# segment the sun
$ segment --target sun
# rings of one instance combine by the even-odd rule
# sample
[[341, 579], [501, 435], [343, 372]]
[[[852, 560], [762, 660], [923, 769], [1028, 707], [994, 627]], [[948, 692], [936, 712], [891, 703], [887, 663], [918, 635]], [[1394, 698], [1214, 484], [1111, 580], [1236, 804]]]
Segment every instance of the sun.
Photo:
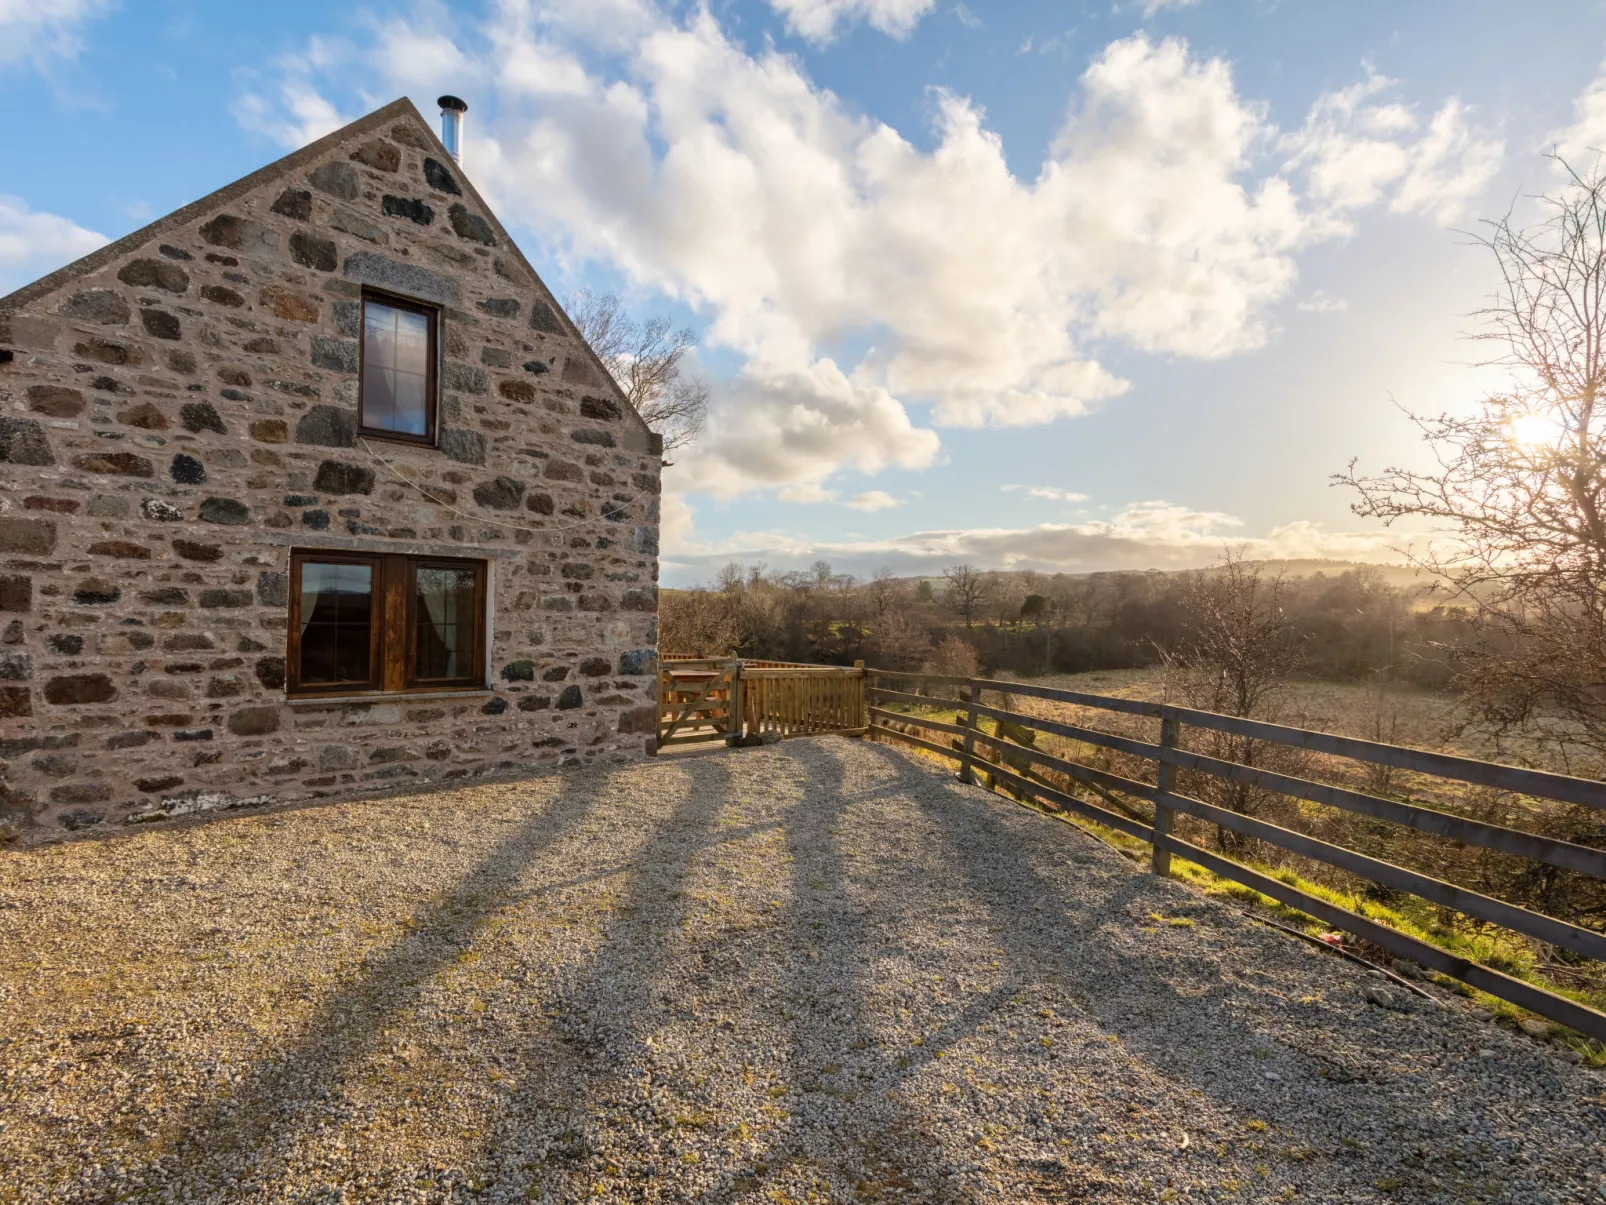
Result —
[[1522, 448], [1535, 451], [1552, 448], [1566, 432], [1566, 427], [1551, 414], [1540, 412], [1530, 412], [1512, 417], [1507, 423], [1510, 440]]

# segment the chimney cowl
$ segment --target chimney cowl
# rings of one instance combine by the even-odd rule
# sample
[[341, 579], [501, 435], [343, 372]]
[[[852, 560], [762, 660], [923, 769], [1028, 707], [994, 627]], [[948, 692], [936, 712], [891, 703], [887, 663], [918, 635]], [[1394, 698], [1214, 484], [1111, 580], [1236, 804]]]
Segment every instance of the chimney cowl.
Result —
[[461, 161], [463, 115], [467, 112], [468, 105], [460, 98], [448, 94], [437, 98], [441, 113], [441, 135], [442, 143], [455, 161]]

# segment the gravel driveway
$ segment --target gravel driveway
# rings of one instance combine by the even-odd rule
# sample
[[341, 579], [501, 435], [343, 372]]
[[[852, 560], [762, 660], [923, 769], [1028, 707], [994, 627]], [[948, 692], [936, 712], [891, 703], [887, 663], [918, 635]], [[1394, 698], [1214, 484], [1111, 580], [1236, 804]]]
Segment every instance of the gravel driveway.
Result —
[[825, 737], [764, 748], [313, 808], [244, 814], [0, 855], [0, 1201], [814, 1201], [1485, 1201], [1606, 1202], [1606, 1080], [1460, 1008], [1397, 1012], [1365, 1002], [1368, 973], [1145, 872], [1104, 846], [886, 746]]

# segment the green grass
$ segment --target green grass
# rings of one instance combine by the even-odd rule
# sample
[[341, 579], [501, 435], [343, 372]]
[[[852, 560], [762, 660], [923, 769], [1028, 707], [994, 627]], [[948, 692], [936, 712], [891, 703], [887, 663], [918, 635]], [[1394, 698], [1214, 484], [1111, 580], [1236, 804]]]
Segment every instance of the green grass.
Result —
[[[1477, 963], [1592, 1008], [1606, 1010], [1606, 991], [1588, 991], [1557, 984], [1536, 967], [1534, 948], [1519, 935], [1490, 926], [1468, 927], [1445, 925], [1439, 918], [1437, 906], [1413, 898], [1402, 904], [1384, 905], [1355, 893], [1312, 881], [1290, 870], [1244, 860], [1245, 865], [1305, 893], [1469, 961]], [[1210, 895], [1228, 898], [1312, 935], [1328, 930], [1325, 922], [1175, 855], [1170, 876]], [[1432, 980], [1476, 1002], [1501, 1022], [1514, 1025], [1536, 1014], [1440, 974]], [[1137, 860], [1148, 861], [1149, 844], [1085, 818], [1048, 813], [1082, 828]], [[1576, 1051], [1585, 1064], [1596, 1067], [1606, 1066], [1606, 1045], [1560, 1025], [1552, 1025], [1553, 1034]], [[968, 713], [962, 706], [945, 702], [929, 707], [883, 703], [887, 711], [957, 723]], [[1039, 738], [1041, 751], [1072, 759], [1092, 748], [1073, 741], [1058, 741], [1066, 747], [1050, 749], [1043, 736]], [[953, 738], [943, 733], [926, 733], [927, 738], [941, 743]], [[983, 719], [980, 730], [996, 732], [996, 724]], [[913, 750], [934, 761], [944, 760], [924, 750]], [[1092, 799], [1097, 806], [1109, 806], [1102, 800]]]

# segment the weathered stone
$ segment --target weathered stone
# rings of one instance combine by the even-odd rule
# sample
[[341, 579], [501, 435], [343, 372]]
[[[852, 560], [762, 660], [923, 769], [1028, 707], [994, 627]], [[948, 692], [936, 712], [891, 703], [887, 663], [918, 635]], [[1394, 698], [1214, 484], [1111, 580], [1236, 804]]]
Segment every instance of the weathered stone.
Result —
[[525, 362], [522, 366], [525, 372], [532, 374], [539, 375], [549, 373], [550, 369], [548, 365], [542, 362], [533, 360]]
[[423, 161], [423, 172], [426, 183], [437, 191], [458, 196], [462, 196], [462, 190], [452, 172], [442, 163], [431, 157], [425, 157]]
[[460, 284], [453, 277], [371, 252], [363, 251], [348, 256], [343, 265], [343, 274], [346, 279], [387, 289], [441, 304], [458, 304], [461, 292]]
[[118, 698], [118, 692], [108, 676], [102, 672], [89, 674], [67, 675], [52, 678], [45, 683], [44, 693], [46, 701], [52, 705], [63, 706], [82, 705], [109, 702]]
[[570, 669], [566, 666], [553, 666], [541, 672], [541, 680], [545, 682], [556, 682], [565, 680], [569, 676]]
[[320, 271], [334, 271], [338, 264], [338, 254], [336, 244], [331, 240], [315, 236], [303, 231], [296, 231], [291, 235], [288, 244], [292, 259], [303, 266]]
[[529, 713], [546, 710], [550, 708], [552, 704], [551, 696], [538, 695], [521, 697], [518, 702], [518, 711]]
[[157, 431], [169, 429], [169, 421], [161, 409], [152, 402], [141, 402], [117, 412], [116, 418], [119, 423], [140, 429]]
[[392, 195], [386, 194], [382, 199], [382, 212], [387, 216], [404, 218], [420, 226], [429, 226], [434, 221], [434, 211], [432, 207], [420, 199]]
[[449, 362], [444, 365], [443, 382], [445, 388], [475, 395], [487, 393], [488, 388], [488, 379], [484, 369], [470, 365]]
[[389, 240], [389, 234], [379, 226], [365, 217], [342, 208], [336, 208], [329, 218], [328, 223], [332, 229], [378, 245], [385, 245]]
[[607, 658], [594, 657], [583, 659], [579, 666], [579, 671], [582, 676], [595, 677], [605, 676], [611, 673], [613, 668], [613, 663]]
[[320, 166], [306, 178], [318, 190], [342, 200], [356, 200], [360, 191], [360, 182], [357, 170], [348, 162], [332, 161]]
[[617, 730], [620, 734], [653, 734], [657, 733], [658, 713], [656, 706], [649, 706], [620, 711]]
[[201, 504], [199, 511], [199, 518], [205, 522], [223, 525], [241, 525], [249, 522], [250, 512], [246, 504], [234, 499], [219, 497], [207, 497]]
[[221, 546], [202, 543], [174, 537], [172, 544], [173, 549], [181, 558], [204, 563], [211, 563], [220, 559], [223, 551]]
[[555, 710], [569, 710], [578, 708], [583, 705], [583, 698], [580, 686], [576, 684], [571, 684], [560, 693], [555, 704]]
[[625, 651], [619, 656], [618, 673], [623, 676], [643, 676], [652, 675], [657, 672], [657, 653], [655, 648], [645, 647]]
[[5, 651], [0, 653], [0, 680], [9, 681], [25, 681], [32, 677], [32, 658], [27, 652]]
[[493, 229], [486, 219], [474, 213], [461, 204], [453, 204], [449, 211], [449, 220], [453, 230], [458, 237], [488, 246], [494, 246], [497, 241]]
[[188, 592], [181, 587], [165, 586], [141, 591], [139, 597], [141, 601], [154, 605], [171, 607], [176, 606], [188, 606], [190, 601]]
[[195, 433], [208, 430], [220, 434], [227, 434], [227, 429], [222, 419], [211, 402], [201, 401], [183, 405], [180, 410], [180, 421], [185, 430]]
[[555, 502], [552, 495], [542, 492], [533, 492], [526, 495], [525, 506], [529, 511], [542, 515], [552, 515], [555, 510]]
[[126, 299], [118, 292], [106, 289], [92, 289], [74, 293], [61, 308], [60, 313], [70, 319], [109, 325], [128, 323], [132, 311]]
[[535, 663], [530, 660], [518, 660], [504, 665], [501, 670], [501, 676], [503, 680], [511, 682], [518, 681], [533, 681], [535, 677]]
[[579, 465], [569, 462], [558, 460], [548, 460], [543, 471], [546, 478], [550, 480], [564, 482], [579, 482], [583, 480], [583, 469]]
[[72, 460], [75, 467], [86, 472], [111, 475], [123, 475], [144, 478], [154, 476], [154, 468], [149, 460], [131, 453], [105, 452], [77, 456]]
[[520, 309], [520, 302], [513, 298], [492, 298], [479, 301], [476, 304], [479, 309], [495, 318], [508, 319], [516, 318]]
[[260, 571], [258, 575], [256, 585], [256, 601], [263, 606], [283, 607], [288, 605], [288, 574], [278, 571]]
[[197, 229], [206, 242], [251, 255], [270, 256], [278, 252], [278, 232], [253, 220], [226, 213], [218, 215]]
[[313, 322], [319, 321], [320, 305], [316, 299], [278, 285], [266, 285], [259, 292], [260, 303], [283, 321]]
[[158, 734], [147, 731], [128, 731], [112, 735], [104, 743], [104, 747], [109, 750], [117, 750], [140, 747], [161, 740]]
[[[57, 816], [57, 822], [64, 830], [75, 831], [96, 826], [104, 822], [104, 812], [85, 809], [76, 809]], [[52, 791], [52, 802], [65, 801]]]
[[271, 212], [299, 221], [308, 221], [312, 214], [312, 200], [311, 193], [305, 189], [285, 188], [271, 207]]
[[473, 492], [474, 501], [479, 505], [498, 510], [513, 510], [519, 507], [526, 487], [523, 482], [510, 477], [501, 476], [477, 485]]
[[610, 522], [623, 523], [631, 518], [628, 508], [621, 504], [610, 501], [605, 501], [600, 508], [600, 514], [603, 519]]
[[473, 465], [481, 465], [485, 463], [485, 446], [484, 437], [478, 432], [460, 428], [445, 428], [440, 433], [439, 448], [445, 455], [458, 462]]
[[365, 466], [330, 460], [320, 462], [313, 487], [322, 493], [371, 495], [375, 482], [375, 475], [372, 469]]
[[92, 606], [113, 604], [121, 599], [121, 589], [115, 584], [99, 578], [85, 578], [77, 585], [71, 597], [76, 605]]
[[208, 479], [202, 462], [186, 454], [180, 453], [173, 457], [169, 470], [172, 480], [180, 484], [202, 484]]
[[210, 741], [214, 739], [214, 730], [210, 728], [192, 729], [181, 728], [173, 732], [172, 739], [176, 742], [195, 742]]
[[247, 341], [243, 346], [243, 350], [249, 353], [263, 355], [275, 355], [279, 350], [277, 342], [273, 339], [266, 337], [258, 337]]
[[140, 311], [141, 322], [148, 334], [155, 338], [167, 340], [178, 340], [182, 332], [180, 321], [177, 316], [163, 310], [147, 308]]
[[280, 726], [280, 708], [275, 705], [242, 708], [230, 714], [228, 721], [229, 732], [239, 736], [251, 736], [266, 735], [277, 731]]
[[159, 244], [158, 253], [167, 258], [178, 261], [192, 261], [194, 257], [191, 253], [184, 249], [167, 244]]
[[622, 610], [652, 613], [657, 613], [657, 590], [637, 590], [627, 591], [620, 600], [620, 606]]
[[531, 313], [530, 326], [540, 332], [556, 335], [568, 334], [551, 305], [539, 298], [531, 301], [530, 309]]
[[358, 344], [351, 340], [337, 340], [314, 335], [310, 342], [312, 363], [317, 367], [336, 372], [353, 373], [358, 372]]
[[0, 574], [0, 612], [23, 613], [31, 612], [32, 607], [33, 585], [31, 577], [18, 574]]
[[194, 375], [197, 369], [197, 363], [195, 358], [191, 353], [175, 349], [167, 351], [164, 356], [165, 363], [171, 370], [186, 375]]
[[122, 540], [111, 540], [92, 543], [87, 550], [91, 556], [101, 556], [120, 559], [150, 560], [152, 555], [151, 550], [144, 545]]
[[509, 708], [509, 703], [506, 698], [499, 696], [487, 701], [480, 710], [483, 715], [500, 715], [506, 713]]
[[582, 428], [571, 432], [571, 438], [575, 443], [611, 448], [616, 446], [616, 441], [613, 435], [606, 431], [596, 429]]
[[154, 288], [180, 295], [186, 293], [190, 282], [188, 274], [177, 264], [156, 259], [138, 258], [127, 263], [118, 273], [117, 278], [120, 282], [135, 287]]
[[51, 651], [60, 655], [70, 657], [78, 656], [83, 652], [85, 641], [82, 635], [63, 633], [53, 633], [47, 641], [47, 645]]
[[49, 520], [0, 517], [0, 553], [23, 555], [47, 555], [55, 549], [57, 537], [57, 524]]
[[73, 353], [78, 357], [109, 365], [120, 366], [142, 362], [138, 349], [115, 340], [95, 338], [89, 338], [74, 344]]
[[116, 494], [98, 494], [91, 498], [86, 512], [92, 517], [114, 519], [130, 518], [131, 510], [128, 497]]
[[286, 681], [286, 663], [283, 657], [262, 657], [256, 661], [253, 668], [256, 677], [263, 687], [270, 690], [282, 689]]
[[288, 442], [289, 432], [285, 421], [277, 419], [264, 419], [252, 422], [249, 429], [251, 438], [260, 442], [277, 444]]
[[28, 687], [5, 686], [0, 688], [0, 718], [9, 719], [33, 716], [32, 693]]
[[40, 424], [33, 420], [8, 417], [0, 417], [0, 462], [18, 465], [42, 466], [54, 464], [55, 460], [48, 438]]
[[393, 173], [400, 169], [401, 155], [397, 147], [381, 139], [375, 139], [364, 143], [351, 153], [350, 158], [382, 172]]
[[301, 517], [301, 524], [309, 530], [321, 531], [328, 530], [331, 524], [331, 517], [328, 511], [320, 509], [306, 510]]
[[143, 793], [152, 794], [171, 790], [183, 784], [184, 780], [182, 776], [176, 775], [160, 775], [162, 776], [144, 777], [134, 780], [135, 787]]
[[583, 396], [581, 400], [580, 411], [582, 417], [599, 421], [617, 421], [623, 417], [620, 407], [612, 399], [592, 396]]
[[74, 418], [81, 414], [85, 406], [83, 394], [77, 389], [53, 385], [38, 385], [27, 388], [28, 410], [51, 417], [65, 419]]
[[198, 600], [200, 607], [208, 609], [238, 608], [252, 606], [255, 600], [251, 590], [228, 588], [213, 588], [201, 590]]
[[200, 295], [204, 300], [230, 308], [242, 308], [245, 304], [245, 299], [243, 295], [233, 289], [223, 286], [209, 283], [201, 288]]
[[525, 403], [533, 403], [536, 398], [536, 391], [533, 385], [519, 380], [503, 380], [498, 385], [498, 393], [503, 397], [516, 402]]

